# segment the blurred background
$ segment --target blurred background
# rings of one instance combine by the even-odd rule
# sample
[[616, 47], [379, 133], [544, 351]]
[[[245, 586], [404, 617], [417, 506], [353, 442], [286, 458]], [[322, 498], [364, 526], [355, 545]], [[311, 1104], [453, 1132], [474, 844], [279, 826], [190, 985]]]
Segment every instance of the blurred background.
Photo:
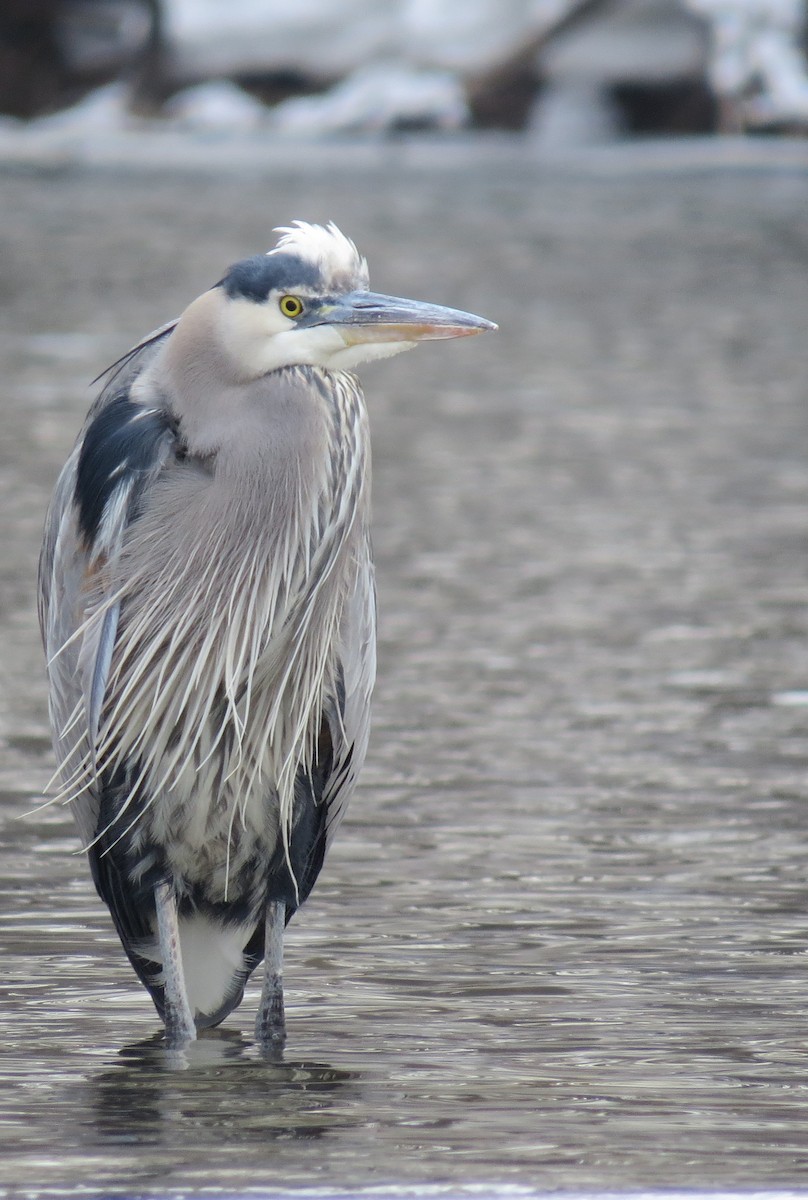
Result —
[[126, 128], [146, 122], [235, 129], [265, 128], [296, 136], [371, 131], [482, 129], [526, 130], [543, 144], [591, 144], [633, 135], [706, 134], [713, 132], [803, 133], [808, 127], [805, 6], [802, 0], [388, 0], [301, 0], [293, 5], [264, 0], [5, 0], [0, 15], [0, 113], [9, 121], [57, 123], [60, 128]]

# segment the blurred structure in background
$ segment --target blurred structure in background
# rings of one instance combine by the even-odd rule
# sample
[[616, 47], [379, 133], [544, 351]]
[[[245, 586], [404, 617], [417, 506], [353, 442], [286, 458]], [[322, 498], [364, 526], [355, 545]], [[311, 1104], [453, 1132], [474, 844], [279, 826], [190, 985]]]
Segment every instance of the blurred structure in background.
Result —
[[808, 72], [806, 68], [806, 14], [802, 0], [688, 0], [691, 10], [702, 13], [709, 24], [712, 44], [707, 78], [720, 106], [719, 125], [728, 131], [758, 129], [776, 132], [805, 131], [808, 126]]
[[804, 0], [385, 0], [297, 0], [293, 6], [273, 0], [5, 0], [0, 15], [0, 113], [15, 118], [115, 129], [150, 119], [193, 128], [263, 128], [295, 136], [458, 128], [528, 130], [533, 140], [550, 145], [591, 143], [629, 135], [756, 131], [803, 133], [808, 127], [808, 78]]
[[161, 23], [161, 0], [4, 0], [0, 13], [0, 112], [13, 117], [32, 118], [70, 106], [97, 87], [121, 76], [128, 78], [134, 99], [140, 90], [151, 92], [162, 69], [159, 59], [165, 43]]

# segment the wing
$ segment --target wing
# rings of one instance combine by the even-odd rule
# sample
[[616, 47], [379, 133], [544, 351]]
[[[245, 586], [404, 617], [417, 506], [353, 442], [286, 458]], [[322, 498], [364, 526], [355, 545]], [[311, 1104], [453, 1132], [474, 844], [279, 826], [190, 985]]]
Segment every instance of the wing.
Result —
[[[287, 921], [309, 895], [320, 872], [327, 850], [346, 811], [366, 755], [370, 726], [370, 701], [375, 678], [376, 658], [375, 628], [376, 620], [375, 582], [369, 542], [366, 538], [354, 590], [348, 599], [343, 616], [340, 640], [339, 694], [329, 698], [324, 710], [315, 759], [310, 770], [301, 768], [296, 779], [295, 809], [287, 862], [280, 845], [271, 869], [273, 894], [287, 902]], [[294, 883], [289, 876], [288, 865], [294, 873]]]
[[326, 845], [330, 843], [345, 813], [366, 756], [370, 729], [370, 705], [376, 670], [376, 602], [375, 577], [369, 536], [366, 536], [362, 547], [355, 588], [347, 604], [342, 623], [340, 656], [343, 693], [338, 699], [337, 711], [330, 716], [331, 737], [333, 748], [333, 767], [324, 788], [323, 797], [327, 815], [325, 825]]
[[95, 836], [100, 800], [94, 781], [95, 746], [106, 682], [117, 630], [118, 605], [105, 586], [106, 568], [120, 552], [129, 525], [135, 520], [153, 483], [175, 448], [176, 434], [166, 410], [141, 398], [132, 399], [132, 386], [170, 332], [171, 325], [144, 340], [121, 361], [94, 404], [76, 444], [59, 477], [47, 515], [39, 568], [39, 617], [48, 666], [51, 727], [65, 796], [69, 797], [81, 836], [86, 844]]
[[177, 325], [179, 319], [174, 319], [151, 332], [123, 355], [106, 368], [92, 381], [93, 385], [101, 380], [106, 378], [105, 391], [130, 367], [134, 368], [135, 374], [139, 374], [142, 369], [141, 352], [153, 347], [170, 333]]

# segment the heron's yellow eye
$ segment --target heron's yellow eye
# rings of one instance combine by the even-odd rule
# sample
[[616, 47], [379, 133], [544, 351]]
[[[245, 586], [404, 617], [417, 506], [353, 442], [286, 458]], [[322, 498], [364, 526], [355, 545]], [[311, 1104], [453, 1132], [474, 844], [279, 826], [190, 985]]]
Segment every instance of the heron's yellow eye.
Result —
[[303, 303], [299, 297], [292, 295], [284, 295], [279, 302], [280, 309], [284, 316], [290, 319], [296, 319], [303, 313], [304, 307]]

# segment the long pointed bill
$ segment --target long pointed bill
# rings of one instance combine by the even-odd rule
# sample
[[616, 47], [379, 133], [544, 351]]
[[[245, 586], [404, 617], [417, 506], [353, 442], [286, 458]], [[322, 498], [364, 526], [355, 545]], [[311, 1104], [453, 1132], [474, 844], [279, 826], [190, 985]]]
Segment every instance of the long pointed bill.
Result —
[[324, 304], [318, 315], [320, 321], [337, 327], [347, 345], [374, 342], [412, 342], [468, 336], [498, 329], [495, 323], [469, 313], [423, 302], [368, 292], [354, 292], [341, 297], [337, 302]]

